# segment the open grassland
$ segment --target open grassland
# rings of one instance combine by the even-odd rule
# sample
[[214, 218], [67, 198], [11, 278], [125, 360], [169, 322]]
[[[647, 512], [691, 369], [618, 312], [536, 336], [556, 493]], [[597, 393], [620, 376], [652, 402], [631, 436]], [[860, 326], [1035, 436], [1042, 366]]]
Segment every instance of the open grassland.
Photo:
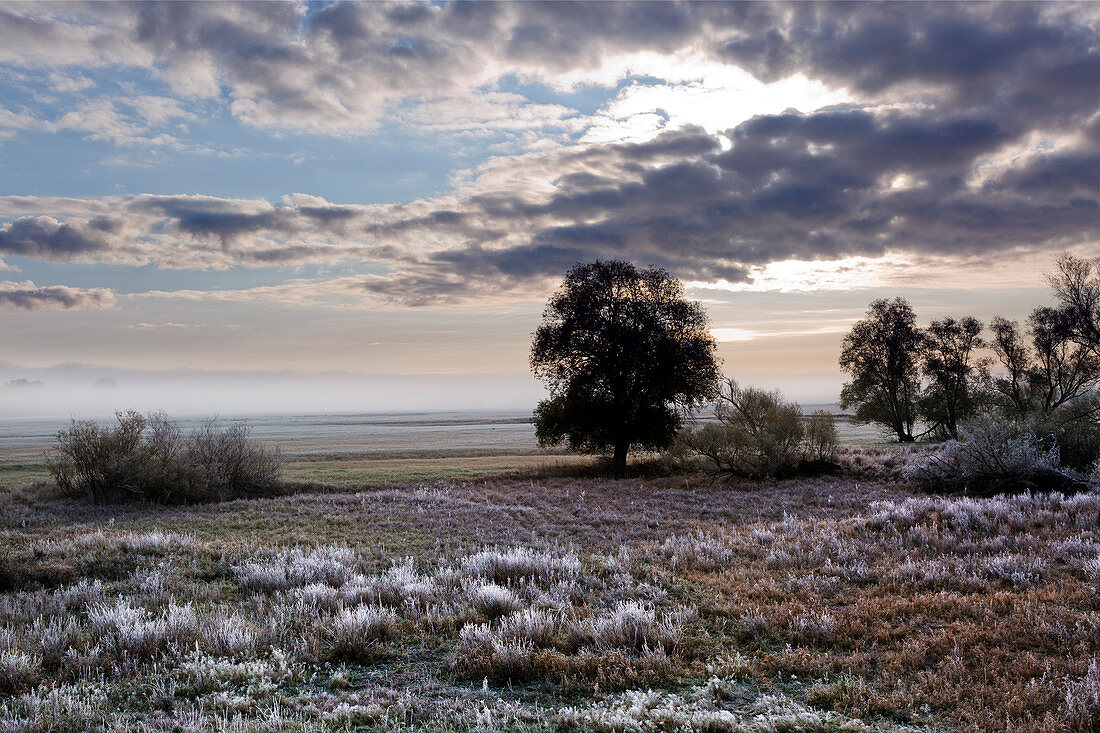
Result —
[[[464, 481], [517, 472], [565, 472], [591, 462], [589, 458], [538, 448], [528, 414], [428, 413], [381, 415], [338, 415], [249, 417], [253, 438], [279, 449], [286, 459], [284, 475], [289, 481], [341, 487], [376, 487], [442, 481]], [[68, 420], [0, 420], [0, 488], [13, 489], [49, 479], [45, 458], [56, 441], [57, 432], [71, 426]], [[859, 426], [842, 417], [838, 423], [841, 442], [850, 445], [871, 445], [882, 436], [874, 426]], [[199, 426], [200, 419], [178, 421], [186, 430]]]
[[611, 479], [567, 477], [562, 467], [464, 481], [411, 482], [188, 507], [137, 505], [91, 506], [28, 488], [4, 490], [0, 538], [0, 730], [168, 730], [860, 731], [1094, 731], [1100, 709], [1100, 495], [979, 499], [918, 497], [888, 480], [892, 453], [846, 454], [845, 462], [864, 476], [725, 486], [683, 477]]

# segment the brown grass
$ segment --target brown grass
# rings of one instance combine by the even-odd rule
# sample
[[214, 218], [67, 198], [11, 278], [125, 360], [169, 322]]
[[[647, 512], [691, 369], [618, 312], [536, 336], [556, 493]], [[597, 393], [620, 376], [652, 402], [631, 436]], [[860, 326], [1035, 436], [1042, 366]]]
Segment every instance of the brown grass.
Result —
[[[1087, 731], [1097, 713], [1089, 667], [1099, 655], [1100, 498], [921, 499], [881, 478], [894, 469], [869, 455], [859, 460], [866, 477], [717, 485], [692, 477], [582, 478], [545, 471], [476, 480], [311, 493], [192, 507], [133, 505], [96, 507], [27, 489], [7, 491], [0, 529], [0, 701], [0, 730], [30, 715], [72, 729], [170, 729], [164, 709], [207, 726], [300, 730], [337, 729], [348, 724], [379, 730], [473, 730], [490, 718], [499, 730], [626, 729], [631, 707], [619, 692], [655, 687], [653, 710], [695, 710], [695, 720], [818, 720], [823, 731], [854, 717], [881, 731], [902, 724], [947, 731]], [[711, 677], [720, 679], [721, 695], [704, 686]]]

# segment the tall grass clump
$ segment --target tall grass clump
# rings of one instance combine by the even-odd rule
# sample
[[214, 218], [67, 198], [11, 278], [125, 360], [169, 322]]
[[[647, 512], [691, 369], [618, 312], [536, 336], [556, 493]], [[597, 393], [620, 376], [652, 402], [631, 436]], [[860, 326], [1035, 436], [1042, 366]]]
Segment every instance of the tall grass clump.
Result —
[[278, 486], [283, 460], [279, 452], [253, 440], [250, 427], [240, 422], [224, 426], [211, 419], [195, 430], [187, 432], [161, 412], [145, 416], [132, 411], [116, 413], [116, 426], [105, 426], [92, 421], [73, 421], [69, 428], [58, 433], [48, 467], [59, 490], [67, 496], [86, 498], [96, 503], [125, 501], [134, 499], [171, 503], [193, 503], [267, 494]]

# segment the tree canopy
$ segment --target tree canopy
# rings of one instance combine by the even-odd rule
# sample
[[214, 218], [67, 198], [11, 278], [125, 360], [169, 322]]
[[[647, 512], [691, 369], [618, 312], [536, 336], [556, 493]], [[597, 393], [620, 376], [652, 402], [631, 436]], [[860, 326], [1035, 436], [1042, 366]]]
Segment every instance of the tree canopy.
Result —
[[886, 426], [903, 442], [913, 442], [913, 428], [917, 418], [917, 399], [920, 388], [918, 368], [923, 338], [915, 323], [915, 315], [909, 303], [900, 297], [890, 301], [882, 298], [871, 303], [865, 319], [858, 321], [844, 339], [840, 362], [841, 368], [852, 375], [852, 380], [843, 386], [840, 405], [845, 408], [856, 406], [855, 419], [866, 422], [877, 422]]
[[536, 434], [541, 446], [567, 443], [571, 449], [592, 453], [612, 452], [614, 469], [622, 471], [631, 448], [655, 450], [669, 447], [682, 423], [678, 408], [698, 406], [714, 394], [719, 376], [716, 343], [709, 331], [707, 315], [699, 303], [685, 299], [682, 284], [662, 268], [639, 269], [627, 261], [598, 261], [576, 265], [568, 272], [559, 291], [552, 296], [544, 312], [544, 322], [535, 333], [531, 353], [532, 371], [549, 386], [551, 397], [539, 403], [534, 413]]

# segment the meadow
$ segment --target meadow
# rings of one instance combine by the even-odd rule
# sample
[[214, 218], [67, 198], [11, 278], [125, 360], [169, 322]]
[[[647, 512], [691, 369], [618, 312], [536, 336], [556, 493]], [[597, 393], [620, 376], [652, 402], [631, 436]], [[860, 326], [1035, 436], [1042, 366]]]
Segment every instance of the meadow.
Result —
[[530, 425], [504, 417], [311, 419], [300, 426], [256, 424], [255, 434], [288, 450], [287, 495], [190, 506], [87, 503], [58, 496], [45, 483], [41, 455], [47, 427], [4, 441], [0, 533], [0, 730], [225, 731], [1082, 731], [1095, 730], [1100, 712], [1100, 494], [1045, 494], [982, 498], [919, 495], [900, 478], [907, 451], [846, 436], [842, 475], [761, 482], [718, 482], [698, 474], [666, 472], [656, 459], [641, 460], [626, 479], [602, 477], [589, 459], [541, 452], [530, 438]]

